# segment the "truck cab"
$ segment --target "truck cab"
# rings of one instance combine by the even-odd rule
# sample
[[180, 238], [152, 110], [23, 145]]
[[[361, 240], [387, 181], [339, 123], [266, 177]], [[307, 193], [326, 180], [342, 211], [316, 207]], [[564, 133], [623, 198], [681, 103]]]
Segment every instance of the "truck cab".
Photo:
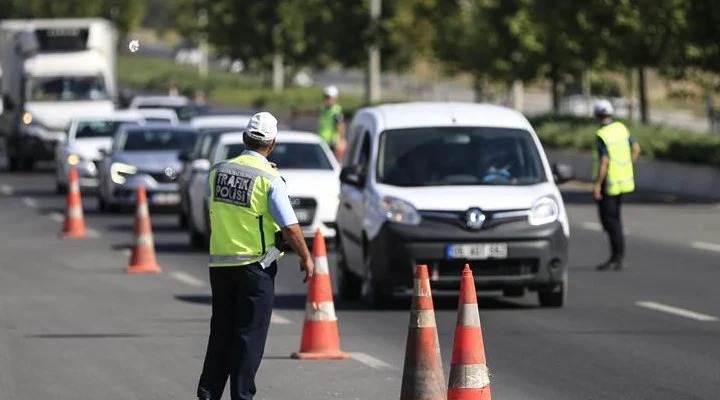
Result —
[[69, 19], [39, 20], [7, 20], [0, 23], [0, 58], [2, 62], [1, 94], [0, 134], [5, 140], [10, 170], [32, 169], [36, 161], [50, 161], [54, 159], [55, 147], [66, 139], [68, 124], [75, 114], [107, 114], [115, 109], [117, 95], [115, 46], [117, 42], [117, 36], [111, 22], [100, 19]]

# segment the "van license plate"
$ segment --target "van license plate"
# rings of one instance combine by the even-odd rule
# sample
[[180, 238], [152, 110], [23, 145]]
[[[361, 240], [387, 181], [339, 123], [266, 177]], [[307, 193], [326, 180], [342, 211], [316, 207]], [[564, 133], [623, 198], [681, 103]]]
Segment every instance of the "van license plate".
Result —
[[487, 243], [483, 244], [466, 244], [450, 245], [447, 247], [446, 256], [452, 259], [478, 259], [497, 258], [502, 259], [507, 258], [508, 251], [506, 243]]

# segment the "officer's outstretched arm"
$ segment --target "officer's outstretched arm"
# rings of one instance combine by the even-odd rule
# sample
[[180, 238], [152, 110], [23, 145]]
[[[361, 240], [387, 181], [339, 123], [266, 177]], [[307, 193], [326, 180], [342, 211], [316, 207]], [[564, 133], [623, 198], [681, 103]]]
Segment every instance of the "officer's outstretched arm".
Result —
[[632, 146], [632, 158], [633, 162], [635, 162], [641, 152], [641, 149], [638, 143], [636, 141]]

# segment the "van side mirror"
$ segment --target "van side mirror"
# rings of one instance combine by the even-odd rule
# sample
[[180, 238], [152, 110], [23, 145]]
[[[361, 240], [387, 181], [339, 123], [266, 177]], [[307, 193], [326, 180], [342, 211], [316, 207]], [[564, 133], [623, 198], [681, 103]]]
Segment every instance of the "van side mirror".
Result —
[[569, 181], [575, 178], [573, 170], [571, 166], [566, 164], [559, 163], [555, 163], [552, 168], [553, 172], [554, 179], [556, 183], [561, 184]]
[[340, 175], [340, 182], [356, 186], [363, 186], [365, 183], [365, 177], [359, 165], [354, 165], [342, 168]]
[[191, 171], [196, 173], [203, 172], [208, 172], [211, 168], [211, 164], [209, 160], [203, 159], [197, 159], [192, 162], [191, 167]]

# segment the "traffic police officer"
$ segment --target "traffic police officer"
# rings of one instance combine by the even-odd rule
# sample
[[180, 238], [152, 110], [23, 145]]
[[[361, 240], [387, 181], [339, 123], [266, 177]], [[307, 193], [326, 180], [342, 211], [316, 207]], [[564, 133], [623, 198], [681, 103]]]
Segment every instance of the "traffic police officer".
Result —
[[210, 250], [209, 271], [212, 296], [212, 314], [206, 355], [197, 390], [198, 398], [204, 400], [220, 400], [229, 376], [232, 400], [251, 400], [256, 393], [255, 376], [262, 359], [270, 322], [274, 297], [274, 280], [277, 269], [276, 260], [288, 244], [300, 258], [300, 269], [305, 272], [305, 283], [313, 275], [314, 264], [290, 202], [283, 179], [266, 157], [274, 150], [277, 133], [277, 120], [270, 113], [260, 112], [251, 117], [244, 134], [243, 139], [246, 150], [238, 157], [218, 163], [211, 170], [208, 176], [210, 233]]
[[338, 160], [341, 160], [345, 149], [345, 128], [344, 119], [341, 106], [337, 103], [338, 89], [334, 86], [328, 86], [324, 88], [324, 100], [320, 110], [317, 125], [317, 133], [328, 145], [332, 150]]
[[640, 148], [637, 142], [623, 123], [613, 120], [614, 108], [608, 100], [602, 100], [594, 105], [594, 114], [603, 126], [596, 132], [597, 148], [594, 154], [593, 176], [594, 178], [593, 197], [597, 204], [600, 221], [609, 238], [611, 252], [610, 257], [607, 261], [597, 267], [598, 270], [614, 269], [619, 270], [624, 267], [625, 246], [623, 226], [621, 216], [621, 209], [622, 199], [624, 194], [633, 192], [635, 188], [633, 164], [640, 152]]

